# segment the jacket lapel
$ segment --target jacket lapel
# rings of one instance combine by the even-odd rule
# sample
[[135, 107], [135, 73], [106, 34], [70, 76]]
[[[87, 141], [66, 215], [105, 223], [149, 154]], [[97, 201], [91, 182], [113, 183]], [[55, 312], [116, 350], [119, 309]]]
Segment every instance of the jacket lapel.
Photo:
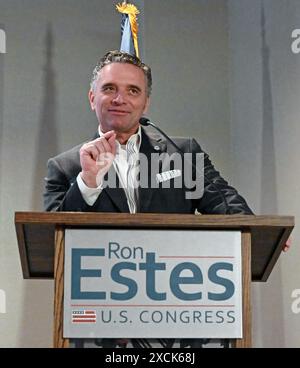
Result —
[[[138, 212], [151, 212], [151, 205], [153, 198], [154, 193], [159, 189], [155, 188], [151, 188], [151, 183], [154, 183], [156, 180], [156, 174], [155, 170], [151, 170], [151, 154], [160, 154], [167, 151], [167, 144], [164, 138], [160, 134], [149, 132], [144, 128], [142, 128], [142, 140], [140, 149], [140, 153], [144, 155], [147, 159], [147, 169], [140, 167], [140, 175], [147, 175], [147, 180], [141, 176], [141, 182], [147, 183], [147, 187], [143, 188], [139, 187], [139, 199]], [[141, 160], [141, 165], [143, 164], [143, 160]]]
[[[119, 182], [119, 178], [115, 170], [113, 164], [104, 178], [104, 181], [109, 183], [103, 189], [109, 197], [113, 204], [118, 208], [120, 212], [129, 212], [129, 207], [128, 207], [126, 195], [123, 188], [121, 188]], [[99, 133], [97, 132], [94, 137], [93, 139], [99, 138]], [[108, 178], [112, 178], [114, 182], [108, 182]]]
[[128, 207], [126, 195], [124, 189], [120, 187], [119, 178], [115, 170], [113, 165], [112, 165], [109, 171], [105, 176], [104, 180], [107, 182], [109, 178], [113, 178], [114, 182], [110, 182], [107, 186], [105, 186], [103, 190], [107, 193], [111, 200], [114, 204], [120, 211], [121, 212], [129, 212], [129, 207]]

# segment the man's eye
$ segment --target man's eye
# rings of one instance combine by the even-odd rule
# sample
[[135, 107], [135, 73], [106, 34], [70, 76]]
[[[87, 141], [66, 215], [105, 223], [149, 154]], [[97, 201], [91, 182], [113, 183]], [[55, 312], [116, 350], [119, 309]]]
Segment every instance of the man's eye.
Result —
[[115, 91], [115, 88], [112, 86], [104, 86], [102, 89], [102, 91], [107, 92], [111, 92]]
[[129, 90], [130, 94], [135, 95], [139, 94], [139, 90], [136, 88], [130, 88]]

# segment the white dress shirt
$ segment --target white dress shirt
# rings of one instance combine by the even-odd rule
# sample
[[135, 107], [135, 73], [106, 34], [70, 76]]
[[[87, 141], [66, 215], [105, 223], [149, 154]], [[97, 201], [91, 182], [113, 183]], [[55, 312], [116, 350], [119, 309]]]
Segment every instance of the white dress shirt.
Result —
[[[125, 192], [130, 213], [136, 213], [138, 202], [137, 177], [139, 170], [137, 155], [138, 155], [141, 143], [141, 127], [139, 126], [138, 132], [130, 137], [125, 146], [116, 141], [116, 155], [113, 162], [114, 168], [119, 178], [120, 184]], [[77, 177], [77, 183], [80, 191], [86, 203], [91, 206], [95, 203], [100, 194], [103, 189], [103, 182], [96, 188], [91, 188], [86, 186], [79, 173]], [[103, 135], [99, 127], [99, 136]]]

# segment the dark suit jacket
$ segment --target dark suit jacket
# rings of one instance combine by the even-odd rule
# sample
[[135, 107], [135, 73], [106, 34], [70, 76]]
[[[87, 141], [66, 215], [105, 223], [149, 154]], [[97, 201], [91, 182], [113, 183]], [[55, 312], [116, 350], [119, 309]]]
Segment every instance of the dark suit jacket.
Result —
[[[170, 188], [139, 188], [139, 199], [138, 212], [159, 213], [193, 213], [197, 210], [204, 214], [226, 214], [226, 206], [220, 192], [225, 196], [231, 214], [253, 214], [244, 198], [239, 195], [236, 190], [227, 183], [214, 168], [207, 154], [202, 151], [195, 139], [177, 138], [175, 142], [183, 152], [198, 153], [204, 153], [204, 195], [198, 199], [186, 199], [187, 187], [178, 188], [172, 186], [172, 178]], [[48, 171], [44, 196], [44, 202], [45, 210], [52, 211], [110, 212], [129, 212], [125, 193], [122, 188], [104, 188], [93, 206], [89, 206], [84, 200], [78, 187], [76, 178], [81, 170], [79, 154], [80, 145], [53, 158], [48, 161]], [[142, 128], [142, 140], [140, 152], [150, 158], [151, 153], [167, 153], [171, 155], [177, 150], [167, 141], [160, 134], [149, 132], [149, 128]], [[149, 182], [154, 173], [148, 171]], [[113, 165], [110, 170], [114, 170]]]

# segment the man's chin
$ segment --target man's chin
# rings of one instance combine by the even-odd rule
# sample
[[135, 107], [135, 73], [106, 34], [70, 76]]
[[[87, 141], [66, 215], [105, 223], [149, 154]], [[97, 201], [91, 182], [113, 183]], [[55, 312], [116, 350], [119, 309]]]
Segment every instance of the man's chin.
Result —
[[129, 119], [123, 116], [117, 116], [119, 117], [115, 117], [108, 119], [107, 119], [105, 124], [100, 124], [100, 128], [103, 133], [113, 130], [117, 133], [123, 134], [127, 134], [129, 133], [134, 134], [137, 130], [139, 126], [139, 122], [134, 123]]
[[117, 132], [121, 132], [126, 131], [126, 122], [124, 122], [124, 120], [117, 118], [119, 119], [113, 119], [109, 121], [105, 124], [101, 124], [100, 122], [100, 128], [102, 132], [106, 132], [109, 131], [114, 130]]

